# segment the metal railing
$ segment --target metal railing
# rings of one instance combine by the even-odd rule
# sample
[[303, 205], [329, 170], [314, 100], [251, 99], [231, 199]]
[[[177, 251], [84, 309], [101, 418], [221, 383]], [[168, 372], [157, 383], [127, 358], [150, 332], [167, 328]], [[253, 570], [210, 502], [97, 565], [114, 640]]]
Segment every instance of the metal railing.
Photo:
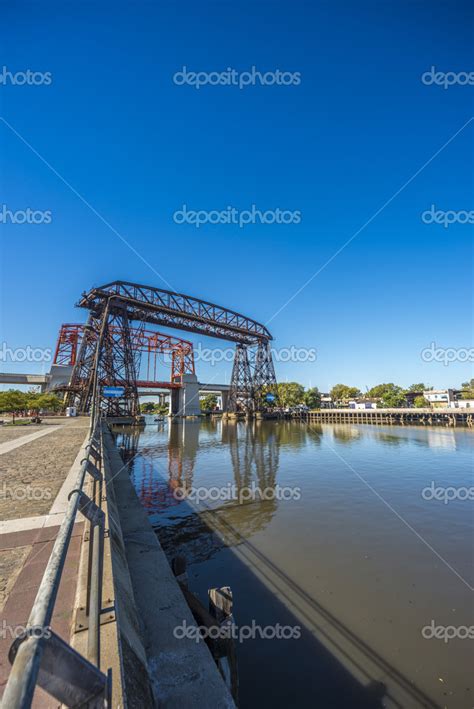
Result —
[[[24, 632], [13, 643], [9, 652], [9, 659], [12, 666], [2, 701], [3, 709], [29, 709], [37, 685], [68, 707], [91, 707], [96, 708], [110, 706], [110, 677], [99, 670], [100, 656], [100, 617], [102, 600], [103, 557], [105, 522], [105, 515], [100, 506], [103, 482], [103, 424], [96, 418], [86, 449], [87, 455], [82, 461], [75, 485], [68, 497], [68, 505]], [[88, 630], [87, 659], [57, 635], [50, 626], [61, 579], [78, 510], [90, 522], [88, 579], [86, 611], [89, 617]], [[85, 494], [83, 488], [87, 473], [93, 477], [92, 493], [90, 497]]]

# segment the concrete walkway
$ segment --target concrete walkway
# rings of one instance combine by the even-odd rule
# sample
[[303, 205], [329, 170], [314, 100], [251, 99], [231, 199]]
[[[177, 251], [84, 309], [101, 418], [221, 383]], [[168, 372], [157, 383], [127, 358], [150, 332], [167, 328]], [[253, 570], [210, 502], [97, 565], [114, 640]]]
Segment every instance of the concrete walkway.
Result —
[[[62, 425], [49, 426], [45, 429], [7, 442], [14, 445], [7, 451], [0, 449], [2, 474], [0, 478], [0, 696], [3, 692], [10, 670], [8, 651], [13, 641], [26, 625], [40, 583], [66, 510], [68, 493], [72, 490], [83, 457], [88, 429], [88, 419], [65, 420]], [[51, 624], [55, 631], [69, 643], [84, 525], [79, 516], [74, 529]], [[58, 703], [38, 688], [33, 703], [34, 708], [54, 709]], [[38, 491], [38, 499], [14, 499], [20, 493]], [[51, 433], [52, 437], [44, 441], [44, 436]], [[42, 510], [42, 514], [30, 514]]]
[[0, 444], [0, 455], [7, 453], [15, 449], [32, 441], [54, 432], [60, 428], [60, 426], [54, 426], [47, 429], [24, 435], [17, 439]]
[[0, 520], [0, 535], [29, 530], [39, 529], [45, 527], [57, 526], [62, 523], [68, 502], [68, 496], [73, 487], [80, 469], [81, 461], [85, 456], [85, 451], [84, 449], [87, 438], [87, 434], [74, 462], [69, 471], [48, 513], [47, 514], [30, 517], [25, 517], [7, 520]]
[[88, 419], [63, 419], [63, 425], [48, 426], [44, 429], [10, 441], [5, 444], [17, 446], [7, 452], [4, 450], [0, 457], [0, 521], [20, 519], [48, 515], [88, 430]]

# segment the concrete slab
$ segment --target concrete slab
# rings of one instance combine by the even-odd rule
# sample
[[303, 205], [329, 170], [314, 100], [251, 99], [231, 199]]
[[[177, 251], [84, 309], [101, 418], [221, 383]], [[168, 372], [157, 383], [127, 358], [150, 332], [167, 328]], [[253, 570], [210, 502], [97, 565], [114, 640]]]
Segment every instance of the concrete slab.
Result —
[[62, 426], [51, 426], [43, 430], [21, 436], [21, 437], [14, 440], [8, 441], [0, 444], [0, 455], [7, 453], [19, 447], [44, 436], [54, 432]]

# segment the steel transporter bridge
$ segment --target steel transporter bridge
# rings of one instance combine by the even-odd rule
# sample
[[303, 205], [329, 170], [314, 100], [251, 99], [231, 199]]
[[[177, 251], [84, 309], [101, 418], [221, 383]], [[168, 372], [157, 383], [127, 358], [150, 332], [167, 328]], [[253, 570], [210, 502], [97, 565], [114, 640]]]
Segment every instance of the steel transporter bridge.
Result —
[[[170, 389], [172, 398], [171, 414], [191, 415], [199, 412], [199, 385], [195, 372], [192, 342], [145, 328], [147, 325], [162, 326], [234, 342], [236, 346], [228, 399], [228, 411], [251, 413], [264, 410], [277, 402], [277, 385], [270, 345], [273, 337], [265, 326], [239, 313], [191, 296], [171, 291], [124, 281], [115, 281], [83, 293], [78, 306], [89, 310], [89, 316], [85, 325], [62, 325], [56, 350], [55, 364], [71, 364], [73, 368], [69, 383], [65, 388], [65, 405], [76, 407], [79, 413], [89, 413], [96, 405], [105, 416], [127, 417], [139, 415], [139, 386], [156, 387], [163, 384], [150, 374], [150, 369], [156, 373], [156, 353], [164, 353], [171, 356], [171, 377], [165, 386]], [[142, 353], [148, 354], [147, 379], [139, 379]], [[105, 395], [110, 386], [120, 394], [114, 398]]]

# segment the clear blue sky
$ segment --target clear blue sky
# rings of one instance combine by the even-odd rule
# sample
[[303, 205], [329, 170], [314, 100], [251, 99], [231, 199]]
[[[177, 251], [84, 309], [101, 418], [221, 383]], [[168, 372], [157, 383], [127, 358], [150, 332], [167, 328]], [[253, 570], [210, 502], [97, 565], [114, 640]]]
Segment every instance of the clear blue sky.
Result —
[[[50, 210], [51, 224], [1, 224], [2, 286], [2, 341], [10, 347], [53, 347], [60, 323], [85, 320], [85, 314], [73, 306], [83, 290], [118, 278], [173, 288], [238, 310], [269, 325], [277, 347], [317, 348], [317, 362], [277, 364], [277, 378], [316, 385], [325, 390], [338, 381], [364, 388], [386, 380], [405, 385], [422, 380], [436, 386], [454, 386], [472, 376], [471, 365], [424, 363], [419, 352], [433, 341], [440, 347], [469, 348], [472, 338], [472, 225], [424, 224], [420, 215], [432, 205], [445, 210], [474, 210], [473, 183], [474, 120], [473, 86], [426, 86], [420, 77], [434, 65], [437, 71], [474, 71], [473, 42], [474, 13], [471, 2], [267, 2], [53, 3], [47, 1], [2, 5], [1, 64], [11, 71], [51, 72], [51, 85], [0, 85], [1, 123], [1, 204], [12, 210]], [[284, 209], [302, 212], [301, 224], [281, 225], [177, 225], [172, 214], [184, 204], [190, 209]], [[204, 86], [176, 86], [171, 77], [185, 65], [191, 71], [249, 70], [253, 65], [261, 72], [283, 70], [302, 74], [299, 86]], [[200, 364], [199, 378], [219, 381], [229, 376], [230, 364], [215, 370]], [[1, 363], [2, 371], [41, 371], [42, 365]], [[371, 219], [338, 255], [334, 254]], [[310, 278], [310, 283], [285, 305]]]

